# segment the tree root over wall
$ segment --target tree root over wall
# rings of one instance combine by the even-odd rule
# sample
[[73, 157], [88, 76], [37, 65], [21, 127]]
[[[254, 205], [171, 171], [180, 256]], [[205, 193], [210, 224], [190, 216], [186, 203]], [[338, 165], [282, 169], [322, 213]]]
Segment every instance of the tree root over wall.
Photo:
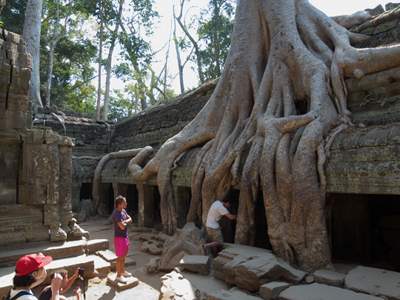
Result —
[[240, 183], [239, 206], [235, 242], [253, 244], [255, 232], [255, 206], [258, 190], [262, 189], [269, 237], [275, 253], [289, 262], [305, 269], [316, 269], [330, 264], [330, 252], [325, 221], [325, 181], [323, 173], [323, 164], [326, 158], [326, 150], [336, 134], [350, 123], [350, 113], [347, 109], [347, 92], [344, 79], [352, 77], [360, 78], [365, 75], [398, 66], [400, 62], [400, 46], [369, 49], [357, 49], [351, 46], [351, 42], [364, 37], [349, 32], [304, 0], [261, 0], [247, 1], [241, 0], [238, 5], [232, 43], [223, 74], [211, 98], [195, 118], [179, 133], [165, 142], [158, 152], [148, 161], [153, 151], [151, 147], [144, 148], [129, 162], [129, 169], [136, 180], [146, 180], [156, 174], [161, 198], [161, 217], [166, 232], [171, 233], [175, 232], [177, 219], [171, 183], [171, 172], [177, 159], [192, 147], [201, 147], [193, 172], [191, 205], [187, 221], [205, 220], [208, 209], [215, 199], [224, 197], [233, 185]]

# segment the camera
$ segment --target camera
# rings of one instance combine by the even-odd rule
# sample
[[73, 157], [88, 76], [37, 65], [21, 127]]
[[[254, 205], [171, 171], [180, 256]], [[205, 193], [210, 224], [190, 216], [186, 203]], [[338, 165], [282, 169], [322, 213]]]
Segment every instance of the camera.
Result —
[[84, 277], [84, 270], [85, 272], [84, 268], [79, 268], [78, 271], [79, 276]]

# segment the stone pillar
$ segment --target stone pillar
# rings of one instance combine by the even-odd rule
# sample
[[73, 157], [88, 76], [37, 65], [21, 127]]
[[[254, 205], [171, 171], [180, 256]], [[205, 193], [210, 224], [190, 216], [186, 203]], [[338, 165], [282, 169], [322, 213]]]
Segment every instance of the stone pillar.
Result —
[[67, 137], [64, 137], [61, 142], [59, 146], [60, 155], [60, 180], [61, 184], [59, 186], [59, 207], [60, 219], [62, 226], [64, 230], [68, 228], [68, 225], [71, 220], [73, 216], [72, 211], [72, 150], [73, 144], [71, 139]]
[[154, 224], [154, 187], [153, 187], [140, 183], [136, 185], [138, 193], [138, 222], [139, 226], [152, 227]]

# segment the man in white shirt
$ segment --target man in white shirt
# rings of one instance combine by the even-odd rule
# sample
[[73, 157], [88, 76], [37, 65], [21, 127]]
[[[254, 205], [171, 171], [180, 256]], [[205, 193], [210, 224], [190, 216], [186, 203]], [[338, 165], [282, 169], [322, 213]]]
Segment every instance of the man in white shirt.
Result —
[[212, 242], [217, 242], [223, 245], [223, 239], [222, 232], [220, 226], [218, 222], [223, 216], [231, 220], [236, 220], [236, 215], [231, 214], [228, 210], [230, 203], [228, 199], [224, 199], [223, 201], [217, 200], [212, 204], [208, 212], [206, 224], [207, 239], [209, 243]]

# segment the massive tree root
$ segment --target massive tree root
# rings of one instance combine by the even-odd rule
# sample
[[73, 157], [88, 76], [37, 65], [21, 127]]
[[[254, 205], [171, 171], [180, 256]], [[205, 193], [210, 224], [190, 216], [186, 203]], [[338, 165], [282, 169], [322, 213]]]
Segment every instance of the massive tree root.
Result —
[[275, 253], [290, 262], [306, 269], [314, 269], [330, 264], [330, 252], [325, 221], [325, 181], [323, 173], [323, 163], [325, 159], [324, 142], [331, 143], [332, 137], [350, 121], [350, 115], [346, 103], [347, 93], [344, 79], [350, 77], [360, 78], [366, 74], [397, 66], [400, 62], [400, 48], [355, 49], [351, 45], [351, 40], [360, 37], [349, 32], [304, 0], [263, 0], [239, 1], [231, 49], [227, 59], [224, 72], [212, 96], [193, 121], [179, 133], [167, 141], [148, 163], [152, 149], [147, 147], [129, 163], [129, 169], [137, 180], [144, 180], [156, 174], [161, 197], [161, 216], [166, 231], [172, 233], [176, 227], [176, 215], [170, 177], [176, 161], [182, 154], [194, 147], [202, 147], [193, 169], [191, 205], [187, 221], [205, 220], [208, 209], [215, 199], [224, 197], [235, 184], [240, 183], [239, 207], [235, 240], [240, 243], [253, 244], [255, 231], [254, 212], [258, 190], [262, 190], [268, 226], [268, 234]]

